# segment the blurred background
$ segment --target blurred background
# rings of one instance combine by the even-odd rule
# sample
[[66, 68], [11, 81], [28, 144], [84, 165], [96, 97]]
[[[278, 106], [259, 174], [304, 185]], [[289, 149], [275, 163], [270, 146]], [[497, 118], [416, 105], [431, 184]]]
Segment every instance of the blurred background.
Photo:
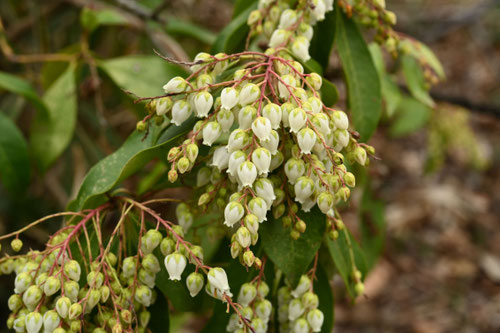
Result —
[[[442, 62], [447, 78], [430, 91], [438, 105], [424, 117], [413, 118], [403, 103], [395, 118], [383, 120], [377, 133], [370, 141], [380, 158], [371, 164], [373, 208], [385, 226], [381, 246], [382, 252], [366, 282], [366, 295], [353, 304], [345, 297], [341, 279], [333, 281], [336, 292], [335, 332], [414, 332], [429, 333], [452, 332], [500, 332], [500, 0], [387, 0], [387, 7], [398, 15], [397, 30], [426, 43]], [[153, 49], [180, 60], [190, 60], [199, 51], [208, 51], [216, 36], [231, 20], [233, 2], [218, 0], [115, 0], [105, 1], [77, 0], [1, 0], [0, 5], [0, 115], [16, 125], [18, 166], [23, 177], [17, 179], [4, 171], [0, 188], [0, 235], [14, 230], [45, 215], [63, 210], [76, 193], [88, 169], [106, 155], [116, 150], [144, 115], [143, 106], [133, 104], [133, 97], [122, 90], [129, 90], [140, 96], [153, 96], [161, 93], [164, 77], [176, 71], [154, 55]], [[205, 322], [187, 314], [172, 320], [173, 332], [198, 332]], [[344, 220], [358, 238], [363, 236], [356, 228], [362, 193], [355, 193], [349, 209], [344, 212]], [[27, 234], [30, 246], [37, 249], [59, 225], [52, 225], [47, 229], [34, 229]], [[49, 117], [63, 117], [66, 121], [54, 129], [36, 115], [40, 108], [38, 95], [49, 107]], [[345, 93], [338, 61], [333, 53], [326, 76], [334, 82], [344, 97]], [[5, 319], [7, 298], [10, 294], [11, 278], [0, 277], [0, 319]], [[54, 151], [45, 151], [44, 139], [68, 143]], [[165, 168], [144, 170], [152, 178], [164, 176]], [[136, 186], [140, 178], [134, 177], [124, 186]], [[4, 140], [11, 127], [3, 128], [0, 141]], [[57, 137], [44, 137], [48, 130], [57, 133]], [[389, 71], [393, 60], [387, 58]]]

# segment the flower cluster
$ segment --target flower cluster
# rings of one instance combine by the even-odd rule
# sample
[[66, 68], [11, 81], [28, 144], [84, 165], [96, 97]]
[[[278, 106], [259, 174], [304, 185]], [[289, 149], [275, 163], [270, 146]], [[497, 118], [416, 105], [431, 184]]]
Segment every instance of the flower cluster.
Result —
[[288, 330], [291, 332], [296, 333], [320, 332], [324, 319], [324, 314], [318, 309], [319, 303], [318, 295], [313, 292], [311, 279], [307, 275], [303, 275], [300, 279], [299, 283], [294, 290], [287, 286], [281, 287], [278, 291], [278, 319], [284, 332]]

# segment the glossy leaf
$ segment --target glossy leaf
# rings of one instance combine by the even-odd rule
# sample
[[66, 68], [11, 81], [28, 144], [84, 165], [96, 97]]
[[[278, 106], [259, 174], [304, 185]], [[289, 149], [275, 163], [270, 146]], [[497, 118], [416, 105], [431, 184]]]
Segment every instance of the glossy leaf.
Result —
[[398, 137], [406, 135], [420, 129], [425, 126], [433, 110], [412, 97], [404, 97], [399, 104], [396, 112], [395, 119], [391, 126], [390, 131], [391, 135]]
[[339, 96], [338, 90], [337, 89], [335, 85], [327, 79], [323, 77], [323, 82], [321, 88], [321, 99], [325, 106], [330, 107], [337, 103]]
[[251, 11], [255, 9], [257, 5], [253, 4], [247, 8], [242, 12], [227, 25], [219, 34], [217, 38], [212, 47], [212, 52], [215, 53], [224, 52], [229, 54], [234, 52], [241, 51], [244, 47], [247, 35], [249, 31], [249, 27], [247, 24], [247, 19]]
[[43, 101], [47, 106], [47, 113], [39, 112], [36, 115], [32, 125], [30, 143], [32, 151], [37, 163], [42, 171], [46, 170], [63, 152], [71, 142], [75, 128], [77, 113], [77, 95], [75, 77], [75, 66], [71, 65], [66, 69], [56, 81], [52, 84], [43, 97]]
[[136, 95], [141, 97], [156, 96], [164, 94], [162, 87], [173, 77], [178, 76], [184, 76], [185, 72], [178, 66], [171, 64], [157, 56], [136, 55], [138, 56], [127, 56], [101, 61], [98, 64], [101, 69], [106, 72], [109, 76], [121, 89], [129, 91]]
[[324, 216], [317, 207], [309, 213], [299, 212], [299, 217], [305, 221], [307, 226], [305, 233], [302, 234], [298, 240], [293, 240], [290, 236], [291, 228], [284, 228], [281, 219], [276, 220], [268, 213], [268, 220], [261, 225], [260, 232], [263, 247], [269, 258], [286, 276], [292, 285], [296, 285], [301, 275], [305, 272], [312, 261], [321, 244], [326, 225]]
[[172, 16], [168, 19], [166, 27], [166, 32], [171, 35], [181, 35], [190, 37], [202, 42], [208, 45], [212, 45], [216, 40], [216, 36], [214, 33], [207, 29], [190, 22], [176, 18]]
[[401, 60], [402, 67], [405, 78], [409, 89], [411, 93], [417, 100], [426, 105], [433, 108], [435, 104], [430, 95], [427, 89], [427, 85], [422, 69], [417, 61], [412, 57], [408, 55], [404, 55]]
[[365, 184], [359, 212], [359, 219], [362, 243], [361, 242], [365, 255], [367, 269], [369, 270], [373, 268], [384, 247], [385, 237], [385, 229], [386, 225], [385, 220], [385, 207], [384, 203], [376, 198], [371, 188], [371, 183], [367, 177]]
[[237, 16], [256, 3], [257, 3], [257, 0], [236, 0], [234, 4], [233, 11], [233, 18], [236, 18]]
[[318, 295], [319, 301], [319, 309], [323, 312], [324, 316], [324, 320], [323, 324], [321, 328], [321, 332], [326, 333], [330, 333], [333, 331], [334, 323], [334, 297], [331, 285], [330, 284], [327, 275], [322, 267], [318, 266], [316, 273], [317, 280], [314, 281], [314, 292]]
[[380, 80], [366, 43], [357, 26], [353, 19], [349, 19], [340, 8], [336, 8], [336, 28], [335, 41], [337, 50], [340, 57], [347, 84], [348, 98], [348, 102], [351, 113], [354, 126], [361, 136], [362, 141], [368, 140], [374, 132], [380, 118], [382, 105]]
[[165, 297], [160, 293], [159, 293], [155, 303], [148, 308], [148, 310], [151, 314], [151, 318], [148, 327], [152, 333], [168, 333], [170, 330], [170, 313], [168, 303]]
[[25, 191], [30, 181], [30, 163], [27, 144], [21, 132], [10, 118], [0, 112], [0, 182], [7, 191], [13, 194], [19, 194]]
[[[345, 229], [339, 232], [339, 236], [336, 240], [332, 240], [328, 237], [326, 241], [331, 255], [336, 267], [344, 282], [348, 291], [351, 296], [355, 296], [353, 277], [353, 262], [351, 258], [351, 254], [349, 249], [352, 248], [353, 257], [357, 267], [362, 274], [363, 278], [366, 276], [367, 272], [365, 260], [363, 252], [356, 241], [348, 231]], [[347, 237], [349, 238], [351, 246], [350, 248]]]
[[24, 97], [29, 101], [41, 112], [47, 112], [47, 108], [42, 100], [29, 82], [17, 76], [12, 75], [4, 72], [0, 72], [0, 88], [16, 94], [18, 94]]
[[86, 176], [81, 186], [76, 199], [70, 204], [69, 209], [78, 211], [84, 208], [94, 206], [105, 201], [105, 193], [111, 190], [122, 181], [139, 170], [152, 159], [166, 154], [171, 147], [177, 142], [176, 140], [188, 132], [192, 127], [192, 121], [186, 121], [182, 126], [178, 127], [173, 125], [169, 126], [157, 141], [152, 133], [145, 138], [145, 133], [134, 131], [126, 141], [117, 151], [103, 159], [93, 167], [91, 169]]
[[334, 42], [335, 36], [335, 11], [331, 11], [325, 14], [325, 20], [318, 22], [314, 29], [314, 35], [311, 41], [309, 50], [310, 56], [318, 62], [321, 66], [324, 72], [327, 69], [329, 62], [330, 57]]

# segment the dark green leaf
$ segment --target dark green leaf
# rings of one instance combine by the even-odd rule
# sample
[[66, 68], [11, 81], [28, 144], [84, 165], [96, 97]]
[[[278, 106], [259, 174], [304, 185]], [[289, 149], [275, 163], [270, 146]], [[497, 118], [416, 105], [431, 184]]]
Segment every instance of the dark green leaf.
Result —
[[187, 21], [178, 19], [172, 16], [168, 20], [166, 28], [166, 33], [173, 35], [177, 34], [191, 37], [208, 45], [212, 45], [216, 39], [216, 35], [208, 29]]
[[268, 220], [260, 226], [262, 244], [265, 251], [277, 268], [284, 272], [292, 285], [296, 285], [301, 275], [305, 272], [312, 261], [321, 244], [326, 225], [324, 215], [316, 208], [309, 213], [299, 212], [299, 217], [305, 221], [307, 225], [306, 231], [302, 234], [298, 240], [293, 240], [290, 236], [291, 229], [283, 227], [281, 219], [275, 220], [272, 216], [268, 216]]
[[321, 328], [321, 332], [326, 333], [330, 333], [333, 331], [334, 321], [334, 297], [331, 286], [328, 279], [327, 275], [322, 267], [318, 266], [316, 273], [317, 280], [314, 282], [314, 292], [318, 295], [319, 301], [319, 309], [323, 312], [324, 316], [324, 320], [323, 324]]
[[233, 14], [233, 18], [235, 18], [243, 12], [248, 8], [258, 2], [256, 1], [258, 0], [236, 0], [234, 5]]
[[26, 189], [30, 182], [30, 164], [27, 144], [21, 132], [10, 118], [9, 118], [0, 112], [0, 179], [3, 185], [10, 193], [15, 194], [23, 193]]
[[124, 15], [117, 11], [110, 8], [106, 8], [97, 10], [84, 7], [81, 12], [80, 17], [80, 22], [83, 27], [90, 31], [94, 30], [101, 25], [126, 25], [130, 22]]
[[332, 107], [338, 100], [339, 95], [336, 86], [331, 82], [325, 78], [323, 78], [323, 82], [321, 88], [321, 98], [326, 107]]
[[242, 12], [227, 25], [219, 34], [217, 38], [212, 47], [212, 52], [215, 53], [224, 52], [228, 54], [243, 50], [248, 32], [249, 32], [249, 27], [247, 24], [247, 19], [251, 11], [255, 9], [257, 5], [253, 4], [246, 9], [246, 10]]
[[145, 134], [140, 132], [133, 132], [122, 146], [117, 151], [103, 159], [90, 170], [83, 181], [76, 199], [70, 204], [69, 209], [78, 211], [84, 208], [94, 206], [105, 201], [105, 193], [111, 190], [119, 183], [134, 173], [138, 171], [148, 162], [152, 159], [166, 154], [171, 147], [176, 143], [176, 140], [188, 132], [192, 127], [192, 121], [187, 121], [179, 127], [170, 125], [157, 141], [151, 133], [144, 139]]
[[409, 134], [425, 126], [433, 110], [412, 97], [404, 97], [400, 102], [395, 116], [395, 120], [391, 126], [390, 131], [391, 135], [396, 136], [401, 136]]
[[152, 333], [168, 333], [170, 330], [170, 316], [168, 304], [166, 298], [160, 293], [159, 293], [155, 303], [150, 307], [149, 306], [148, 310], [151, 314], [151, 318], [148, 327]]
[[[156, 277], [156, 287], [169, 299], [173, 306], [178, 311], [199, 311], [202, 304], [201, 299], [207, 296], [202, 290], [195, 298], [191, 297], [186, 285], [185, 280], [188, 275], [194, 271], [194, 267], [192, 265], [188, 266], [183, 274], [183, 279], [180, 281], [175, 281], [169, 280], [169, 276], [163, 264], [161, 270]], [[161, 263], [163, 257], [159, 259]]]
[[350, 108], [355, 129], [360, 133], [362, 142], [368, 140], [375, 131], [380, 118], [382, 105], [380, 81], [367, 45], [356, 24], [353, 19], [349, 19], [341, 9], [337, 7], [335, 11], [337, 13], [336, 20], [336, 30], [335, 41], [338, 53], [340, 57], [347, 84], [348, 98], [349, 108]]
[[43, 112], [47, 112], [47, 108], [42, 100], [29, 82], [23, 79], [13, 75], [4, 72], [0, 72], [0, 88], [4, 89], [13, 93], [18, 94], [24, 97], [30, 101], [39, 111]]
[[162, 88], [172, 77], [185, 75], [185, 72], [178, 66], [171, 64], [157, 56], [152, 56], [139, 55], [135, 56], [128, 56], [101, 61], [98, 64], [101, 69], [105, 71], [120, 88], [131, 92], [138, 96], [144, 97], [161, 95], [165, 93]]
[[300, 61], [303, 65], [305, 69], [308, 73], [314, 72], [320, 74], [318, 75], [322, 75], [323, 73], [323, 69], [321, 66], [315, 59], [311, 58], [306, 62], [305, 63], [296, 58], [296, 60]]
[[67, 147], [71, 141], [74, 133], [77, 113], [77, 97], [75, 77], [75, 66], [71, 65], [52, 85], [44, 95], [43, 100], [47, 106], [48, 113], [38, 112], [32, 125], [30, 143], [33, 154], [39, 166], [42, 171], [46, 170], [62, 153]]
[[[351, 296], [355, 295], [353, 277], [353, 262], [351, 258], [351, 254], [350, 249], [352, 249], [352, 253], [357, 269], [359, 269], [364, 278], [367, 272], [366, 265], [363, 252], [356, 241], [348, 231], [345, 229], [340, 231], [339, 232], [339, 236], [336, 240], [326, 239], [329, 250], [331, 256], [339, 273], [343, 279], [348, 291]], [[349, 236], [349, 239], [345, 238]], [[350, 241], [351, 247], [349, 245]]]
[[422, 69], [417, 61], [412, 57], [408, 55], [404, 55], [401, 60], [402, 67], [405, 78], [409, 89], [411, 93], [417, 100], [430, 107], [434, 107], [435, 104], [428, 92], [427, 85]]
[[362, 247], [364, 250], [366, 262], [367, 270], [371, 270], [374, 266], [384, 247], [385, 237], [385, 206], [383, 202], [375, 198], [371, 188], [371, 183], [367, 177], [364, 187], [364, 190], [359, 212], [359, 219], [362, 242]]
[[330, 55], [332, 50], [335, 37], [335, 11], [330, 11], [325, 15], [325, 19], [319, 22], [315, 27], [314, 31], [314, 35], [311, 41], [309, 52], [311, 57], [317, 61], [320, 64], [324, 72], [327, 69], [329, 62]]

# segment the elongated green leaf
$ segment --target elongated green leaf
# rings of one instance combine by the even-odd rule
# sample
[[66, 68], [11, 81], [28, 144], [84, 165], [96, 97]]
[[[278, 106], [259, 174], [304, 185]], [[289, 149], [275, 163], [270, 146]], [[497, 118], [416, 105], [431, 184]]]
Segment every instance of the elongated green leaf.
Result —
[[47, 108], [42, 100], [29, 82], [19, 77], [4, 72], [0, 72], [0, 88], [4, 89], [13, 93], [18, 94], [24, 97], [34, 105], [39, 111], [43, 112], [47, 112]]
[[163, 295], [159, 294], [155, 302], [148, 310], [151, 314], [151, 318], [148, 327], [152, 333], [168, 333], [170, 330], [170, 314], [168, 304], [166, 299]]
[[140, 97], [155, 96], [164, 94], [162, 87], [166, 83], [174, 76], [184, 76], [185, 72], [178, 66], [171, 64], [157, 56], [147, 56], [139, 55], [137, 56], [128, 56], [101, 61], [98, 64], [101, 69], [106, 72], [109, 76], [120, 88], [131, 92]]
[[30, 180], [30, 164], [27, 144], [21, 132], [10, 118], [0, 112], [0, 180], [3, 186], [12, 194], [18, 194], [24, 192], [29, 184]]
[[327, 275], [322, 267], [318, 266], [316, 273], [317, 280], [314, 282], [314, 292], [318, 295], [319, 301], [319, 309], [323, 312], [324, 316], [324, 320], [323, 324], [321, 328], [321, 332], [326, 333], [331, 333], [333, 329], [334, 325], [334, 297], [331, 286], [328, 279]]
[[75, 68], [73, 64], [53, 83], [44, 96], [43, 99], [48, 109], [48, 113], [38, 112], [32, 125], [30, 143], [33, 154], [39, 166], [42, 171], [46, 170], [63, 152], [67, 147], [71, 141], [74, 133], [77, 113], [77, 95], [75, 77]]
[[212, 47], [212, 52], [215, 53], [224, 52], [229, 54], [234, 52], [241, 51], [244, 47], [247, 35], [249, 31], [249, 27], [247, 24], [247, 19], [251, 11], [256, 8], [256, 4], [252, 4], [242, 12], [227, 25], [219, 34], [217, 38]]
[[272, 216], [268, 216], [268, 220], [260, 226], [261, 231], [262, 243], [264, 250], [277, 268], [284, 272], [292, 285], [295, 285], [306, 270], [313, 259], [315, 254], [321, 245], [326, 224], [324, 215], [316, 208], [309, 213], [299, 212], [299, 217], [305, 221], [307, 226], [305, 233], [302, 234], [298, 240], [293, 240], [290, 236], [291, 229], [283, 227], [281, 219], [275, 220]]
[[374, 132], [380, 119], [382, 102], [380, 81], [375, 67], [366, 43], [363, 38], [354, 20], [348, 18], [340, 8], [336, 8], [336, 26], [335, 41], [337, 50], [340, 57], [347, 84], [349, 106], [355, 128], [360, 133], [362, 142], [368, 140]]
[[432, 112], [431, 108], [417, 100], [411, 97], [404, 97], [398, 105], [398, 108], [396, 112], [395, 120], [391, 126], [390, 130], [390, 134], [397, 137], [407, 135], [425, 126]]
[[325, 19], [317, 24], [314, 29], [314, 35], [311, 42], [309, 50], [310, 56], [314, 59], [320, 64], [324, 72], [327, 69], [329, 62], [330, 55], [333, 47], [335, 36], [335, 11], [330, 11], [325, 15]]
[[411, 93], [417, 100], [426, 105], [433, 108], [435, 104], [430, 95], [428, 91], [426, 85], [426, 81], [422, 69], [417, 61], [412, 57], [408, 55], [404, 55], [401, 60], [402, 67], [405, 78], [409, 89]]
[[240, 14], [246, 10], [248, 8], [258, 2], [256, 1], [258, 0], [236, 0], [234, 5], [233, 12], [233, 18], [235, 18]]
[[339, 95], [336, 86], [331, 82], [325, 78], [323, 78], [323, 82], [321, 88], [321, 99], [325, 106], [330, 107], [334, 105], [338, 100]]
[[367, 270], [369, 270], [373, 268], [384, 247], [385, 237], [385, 206], [383, 202], [375, 198], [371, 188], [371, 183], [369, 179], [367, 179], [364, 185], [364, 190], [359, 213], [359, 219], [362, 241], [361, 245], [364, 251], [365, 255]]
[[166, 28], [166, 32], [171, 35], [182, 35], [190, 37], [202, 42], [208, 45], [212, 45], [216, 40], [216, 36], [213, 32], [188, 21], [178, 19], [172, 16], [168, 20]]
[[117, 151], [103, 159], [92, 168], [86, 176], [81, 186], [76, 199], [70, 204], [69, 209], [77, 211], [104, 202], [106, 199], [104, 194], [112, 189], [119, 183], [131, 175], [139, 170], [148, 162], [152, 159], [167, 153], [169, 149], [173, 146], [177, 139], [186, 134], [193, 125], [193, 121], [187, 121], [179, 127], [171, 124], [156, 142], [153, 134], [151, 134], [144, 138], [145, 133], [133, 132], [122, 146]]
[[339, 236], [336, 240], [332, 240], [328, 237], [326, 241], [331, 255], [336, 267], [344, 282], [348, 291], [351, 296], [355, 296], [353, 277], [353, 262], [351, 258], [349, 243], [346, 237], [349, 237], [349, 241], [350, 241], [355, 264], [362, 274], [363, 278], [366, 276], [367, 270], [363, 252], [357, 242], [347, 230], [339, 232]]

